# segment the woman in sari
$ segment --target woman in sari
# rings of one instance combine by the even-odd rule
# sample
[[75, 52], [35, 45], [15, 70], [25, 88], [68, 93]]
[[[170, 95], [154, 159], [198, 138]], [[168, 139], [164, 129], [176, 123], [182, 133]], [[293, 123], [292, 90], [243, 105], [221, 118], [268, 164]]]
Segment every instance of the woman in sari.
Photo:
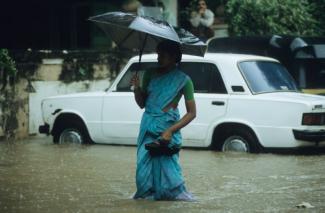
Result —
[[[158, 63], [158, 69], [148, 71], [144, 74], [142, 86], [140, 88], [140, 82], [137, 74], [132, 78], [131, 83], [134, 87], [135, 100], [140, 108], [145, 108], [142, 118], [137, 143], [137, 159], [136, 182], [137, 190], [134, 196], [134, 200], [140, 198], [158, 200], [193, 200], [192, 195], [187, 192], [179, 163], [179, 154], [152, 156], [144, 146], [155, 141], [167, 141], [167, 147], [172, 148], [179, 149], [182, 141], [180, 130], [193, 120], [196, 116], [196, 107], [193, 95], [194, 92], [192, 80], [187, 75], [177, 68], [177, 65], [181, 60], [182, 55], [179, 44], [173, 41], [165, 40], [157, 45]], [[181, 119], [177, 107], [182, 95], [184, 95], [187, 113]]]

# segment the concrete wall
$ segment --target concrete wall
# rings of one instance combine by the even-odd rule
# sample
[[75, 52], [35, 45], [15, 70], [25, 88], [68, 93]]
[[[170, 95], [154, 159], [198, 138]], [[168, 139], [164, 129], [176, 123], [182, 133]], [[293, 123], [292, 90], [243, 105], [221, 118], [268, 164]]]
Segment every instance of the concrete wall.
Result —
[[[13, 121], [11, 126], [14, 126], [13, 134], [15, 139], [22, 139], [26, 138], [30, 135], [39, 135], [38, 130], [39, 125], [43, 124], [41, 113], [41, 102], [43, 98], [55, 95], [60, 95], [72, 93], [92, 91], [103, 90], [110, 86], [111, 82], [111, 79], [116, 76], [111, 76], [110, 68], [107, 63], [93, 64], [94, 71], [93, 76], [94, 80], [90, 80], [67, 83], [58, 80], [62, 70], [62, 59], [43, 59], [33, 76], [29, 76], [30, 79], [34, 79], [31, 81], [32, 91], [28, 87], [28, 81], [22, 77], [13, 87], [7, 89], [13, 92], [12, 100], [6, 100], [4, 93], [0, 95], [0, 99], [6, 104], [12, 104], [12, 106], [15, 110], [10, 110], [4, 111], [2, 106], [0, 105], [0, 131], [0, 138], [8, 137], [8, 135], [2, 127], [5, 121]], [[2, 119], [8, 117], [9, 114], [10, 119]]]

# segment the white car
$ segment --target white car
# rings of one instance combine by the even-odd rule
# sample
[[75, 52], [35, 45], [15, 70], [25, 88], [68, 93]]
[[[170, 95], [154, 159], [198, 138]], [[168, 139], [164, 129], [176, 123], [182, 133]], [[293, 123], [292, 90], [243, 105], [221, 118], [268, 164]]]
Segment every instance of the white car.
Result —
[[[248, 55], [208, 53], [203, 57], [183, 55], [181, 67], [192, 79], [195, 87], [195, 99], [197, 106], [197, 117], [189, 125], [182, 129], [183, 146], [190, 147], [210, 147], [222, 151], [230, 151], [259, 152], [267, 148], [290, 148], [310, 146], [321, 146], [325, 144], [325, 96], [304, 94], [299, 91], [294, 81], [282, 65], [275, 59], [264, 57]], [[105, 91], [74, 94], [45, 98], [42, 102], [42, 113], [44, 124], [39, 129], [40, 133], [52, 134], [54, 143], [63, 143], [70, 141], [81, 143], [91, 142], [113, 144], [135, 144], [143, 111], [136, 104], [129, 83], [134, 71], [139, 69], [139, 74], [143, 75], [144, 70], [156, 66], [157, 55], [153, 54], [143, 55], [141, 66], [138, 66], [138, 57], [132, 57], [110, 87]], [[179, 105], [181, 116], [185, 111], [184, 100], [181, 100]]]

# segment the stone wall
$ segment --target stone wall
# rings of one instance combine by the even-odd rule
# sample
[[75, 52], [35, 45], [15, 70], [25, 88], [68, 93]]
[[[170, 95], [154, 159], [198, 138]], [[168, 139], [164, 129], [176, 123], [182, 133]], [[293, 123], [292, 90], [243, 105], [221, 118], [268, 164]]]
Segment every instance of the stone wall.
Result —
[[14, 138], [19, 139], [25, 138], [28, 134], [28, 112], [29, 114], [28, 101], [29, 94], [26, 90], [26, 86], [28, 85], [27, 80], [21, 79], [14, 85], [8, 85], [2, 92], [1, 90], [0, 101], [0, 138], [4, 138], [6, 139], [14, 137]]
[[127, 61], [130, 56], [115, 52], [107, 53], [90, 52], [84, 53], [79, 51], [77, 55], [67, 53], [56, 55], [56, 58], [48, 52], [44, 55], [40, 55], [41, 51], [38, 50], [37, 57], [26, 57], [26, 54], [19, 54], [25, 56], [20, 58], [13, 56], [18, 69], [18, 74], [13, 84], [8, 84], [0, 94], [0, 139], [23, 139], [32, 134], [37, 134], [38, 126], [41, 122], [40, 104], [42, 99], [49, 96], [71, 93], [99, 90], [107, 88]]

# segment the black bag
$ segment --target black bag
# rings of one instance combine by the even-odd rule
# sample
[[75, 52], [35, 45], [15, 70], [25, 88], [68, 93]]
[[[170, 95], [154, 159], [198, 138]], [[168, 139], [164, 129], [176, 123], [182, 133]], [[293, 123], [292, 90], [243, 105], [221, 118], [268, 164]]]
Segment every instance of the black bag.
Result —
[[156, 141], [151, 143], [145, 144], [145, 149], [148, 150], [151, 156], [160, 156], [164, 155], [171, 156], [179, 152], [180, 150], [180, 148], [175, 146], [171, 147], [168, 146], [169, 143], [170, 142], [165, 140], [159, 139]]

